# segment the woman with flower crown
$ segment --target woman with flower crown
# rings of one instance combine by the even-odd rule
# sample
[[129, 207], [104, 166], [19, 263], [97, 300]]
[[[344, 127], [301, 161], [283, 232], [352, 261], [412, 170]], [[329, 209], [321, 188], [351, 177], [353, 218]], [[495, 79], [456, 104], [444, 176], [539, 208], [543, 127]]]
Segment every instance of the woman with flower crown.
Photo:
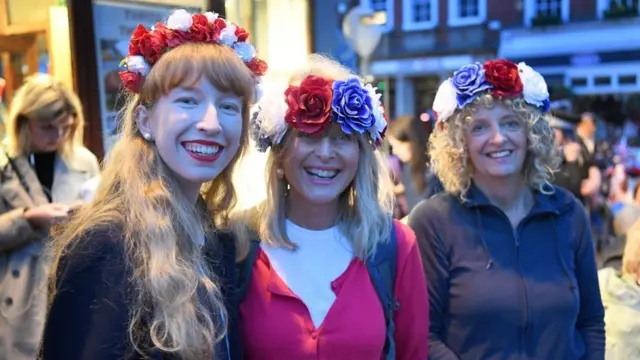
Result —
[[463, 66], [439, 87], [433, 106], [439, 121], [430, 139], [430, 155], [433, 169], [445, 188], [445, 192], [421, 203], [410, 214], [409, 223], [416, 233], [422, 253], [429, 285], [430, 317], [430, 358], [467, 360], [524, 359], [602, 360], [604, 356], [604, 312], [599, 291], [593, 241], [587, 216], [581, 204], [567, 191], [549, 184], [560, 160], [554, 146], [553, 131], [548, 124], [549, 96], [544, 78], [529, 66], [500, 59]]
[[376, 89], [333, 61], [313, 54], [305, 66], [292, 74], [289, 84], [264, 96], [253, 122], [255, 139], [260, 149], [270, 148], [267, 160], [267, 200], [252, 211], [250, 220], [262, 240], [242, 263], [248, 282], [242, 282], [240, 317], [246, 359], [427, 359], [428, 304], [421, 260], [413, 232], [405, 225], [392, 220], [392, 186], [378, 150], [386, 129], [386, 119]]
[[157, 359], [241, 359], [236, 311], [232, 295], [236, 252], [228, 215], [236, 197], [230, 178], [234, 167], [248, 145], [249, 109], [254, 100], [257, 81], [266, 69], [266, 64], [257, 58], [245, 30], [210, 13], [192, 15], [183, 10], [175, 10], [166, 23], [158, 23], [151, 31], [139, 24], [132, 36], [128, 56], [123, 62], [127, 68], [119, 74], [131, 96], [125, 109], [121, 137], [109, 155], [95, 199], [55, 235], [54, 264], [50, 281], [52, 296], [41, 352], [44, 359], [86, 360]]

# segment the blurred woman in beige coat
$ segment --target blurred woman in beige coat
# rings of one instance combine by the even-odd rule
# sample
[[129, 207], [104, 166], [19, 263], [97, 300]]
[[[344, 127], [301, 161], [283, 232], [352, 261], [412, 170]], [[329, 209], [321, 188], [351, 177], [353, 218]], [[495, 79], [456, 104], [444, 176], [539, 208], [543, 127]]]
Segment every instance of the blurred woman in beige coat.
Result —
[[4, 122], [6, 129], [6, 138], [0, 149], [0, 359], [22, 360], [35, 359], [45, 317], [47, 296], [46, 283], [49, 264], [44, 253], [49, 227], [54, 224], [65, 221], [71, 208], [79, 204], [81, 186], [88, 180], [98, 174], [98, 163], [96, 157], [82, 145], [84, 121], [79, 100], [71, 90], [47, 75], [37, 75], [28, 79], [15, 95]]

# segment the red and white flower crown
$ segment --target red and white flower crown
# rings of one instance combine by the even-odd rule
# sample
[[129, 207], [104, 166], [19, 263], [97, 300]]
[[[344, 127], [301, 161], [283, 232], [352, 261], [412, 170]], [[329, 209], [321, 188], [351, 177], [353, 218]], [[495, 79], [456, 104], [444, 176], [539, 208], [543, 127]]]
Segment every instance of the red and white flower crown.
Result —
[[263, 76], [267, 69], [267, 64], [256, 56], [256, 49], [247, 41], [250, 34], [241, 27], [219, 17], [217, 13], [209, 12], [202, 14], [189, 14], [185, 9], [174, 10], [165, 24], [159, 23], [149, 31], [142, 25], [138, 25], [132, 34], [129, 46], [129, 54], [121, 63], [125, 70], [118, 72], [125, 88], [134, 93], [138, 93], [145, 76], [164, 53], [186, 42], [205, 43], [217, 44], [231, 47], [257, 78]]

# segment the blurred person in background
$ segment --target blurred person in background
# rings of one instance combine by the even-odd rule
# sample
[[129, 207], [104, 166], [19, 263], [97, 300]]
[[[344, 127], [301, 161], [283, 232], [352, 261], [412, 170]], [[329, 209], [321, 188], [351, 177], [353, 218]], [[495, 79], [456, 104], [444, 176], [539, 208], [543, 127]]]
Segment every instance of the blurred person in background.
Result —
[[569, 191], [577, 198], [582, 201], [583, 197], [582, 192], [582, 182], [589, 177], [585, 167], [585, 162], [582, 156], [582, 149], [580, 143], [576, 140], [575, 123], [579, 121], [579, 118], [563, 112], [558, 111], [549, 116], [549, 125], [554, 129], [555, 135], [554, 139], [556, 148], [559, 150], [562, 160], [556, 173], [555, 171], [552, 183]]
[[394, 193], [399, 202], [406, 204], [404, 216], [421, 200], [430, 196], [433, 191], [431, 184], [433, 175], [429, 169], [428, 164], [429, 160], [427, 152], [428, 139], [433, 129], [433, 116], [426, 112], [425, 116], [431, 116], [425, 122], [421, 119], [409, 116], [401, 117], [390, 123], [387, 135], [387, 139], [391, 147], [392, 154], [400, 161], [400, 171], [395, 180], [397, 184], [394, 189]]
[[0, 264], [0, 298], [4, 299], [0, 307], [0, 359], [35, 359], [45, 316], [47, 292], [46, 285], [49, 263], [43, 252], [49, 229], [53, 224], [66, 221], [69, 210], [81, 202], [80, 189], [83, 183], [98, 173], [98, 161], [92, 153], [82, 146], [84, 121], [78, 97], [61, 83], [46, 75], [36, 75], [29, 78], [14, 96], [6, 120], [6, 140], [0, 152], [0, 197], [5, 201], [0, 201]]
[[606, 360], [623, 360], [640, 359], [640, 221], [636, 221], [628, 231], [626, 237], [626, 244], [623, 251], [621, 268], [607, 267], [599, 271], [599, 281], [602, 298], [605, 309], [606, 353]]

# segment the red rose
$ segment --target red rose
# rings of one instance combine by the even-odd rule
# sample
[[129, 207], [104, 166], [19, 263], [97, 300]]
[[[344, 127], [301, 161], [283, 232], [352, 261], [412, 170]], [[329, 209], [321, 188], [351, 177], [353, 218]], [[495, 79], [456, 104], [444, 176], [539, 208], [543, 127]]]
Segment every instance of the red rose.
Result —
[[268, 66], [266, 62], [256, 57], [254, 57], [251, 61], [246, 63], [246, 65], [252, 72], [255, 76], [263, 76], [266, 72], [268, 68]]
[[214, 41], [214, 35], [212, 27], [210, 25], [206, 16], [202, 14], [196, 14], [192, 16], [193, 21], [189, 31], [191, 41], [198, 42], [205, 42], [205, 43]]
[[239, 26], [236, 26], [235, 35], [237, 37], [237, 41], [240, 42], [244, 42], [248, 39], [249, 35], [249, 34], [246, 30]]
[[212, 24], [214, 36], [214, 41], [218, 41], [220, 36], [221, 31], [226, 28], [226, 22], [221, 18], [216, 18]]
[[141, 38], [139, 48], [141, 54], [150, 65], [155, 64], [164, 52], [166, 45], [166, 37], [162, 31], [155, 30], [150, 32], [145, 36]]
[[158, 23], [155, 30], [152, 32], [158, 32], [164, 36], [165, 40], [165, 44], [167, 48], [174, 48], [180, 45], [185, 42], [189, 41], [191, 35], [187, 32], [179, 30], [175, 30], [167, 28], [164, 24]]
[[143, 78], [141, 74], [135, 72], [127, 71], [120, 71], [119, 76], [123, 84], [123, 87], [134, 93], [138, 93], [142, 84]]
[[503, 59], [499, 59], [494, 61], [489, 60], [483, 66], [486, 73], [485, 76], [487, 81], [493, 85], [492, 91], [492, 95], [502, 98], [512, 98], [522, 95], [523, 85], [520, 78], [518, 68], [516, 64], [510, 61]]
[[148, 30], [143, 26], [139, 24], [133, 32], [131, 38], [129, 46], [129, 55], [141, 55], [140, 46], [141, 39], [145, 38], [149, 34]]
[[316, 76], [310, 75], [303, 80], [299, 87], [291, 85], [285, 92], [286, 100], [288, 107], [285, 116], [285, 121], [293, 127], [298, 129], [303, 132], [313, 135], [321, 132], [331, 123], [331, 104], [333, 91], [329, 81]]

